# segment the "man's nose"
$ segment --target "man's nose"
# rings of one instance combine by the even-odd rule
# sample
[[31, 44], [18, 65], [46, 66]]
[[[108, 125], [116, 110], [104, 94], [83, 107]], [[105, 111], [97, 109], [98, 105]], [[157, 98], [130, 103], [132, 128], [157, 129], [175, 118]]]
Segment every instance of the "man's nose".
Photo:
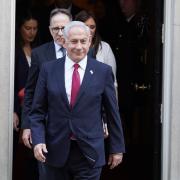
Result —
[[82, 47], [82, 46], [81, 42], [78, 42], [76, 46], [77, 49], [81, 49]]
[[59, 29], [58, 34], [60, 36], [62, 36], [63, 35], [62, 30], [63, 29]]

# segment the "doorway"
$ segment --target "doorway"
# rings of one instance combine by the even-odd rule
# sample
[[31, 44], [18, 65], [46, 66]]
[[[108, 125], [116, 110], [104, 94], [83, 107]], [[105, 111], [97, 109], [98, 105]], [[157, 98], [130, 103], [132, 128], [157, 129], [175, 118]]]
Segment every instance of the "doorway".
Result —
[[[133, 66], [137, 68], [133, 73], [138, 73], [138, 76], [134, 75], [138, 79], [134, 79], [131, 85], [131, 92], [133, 96], [133, 102], [129, 110], [124, 112], [131, 116], [129, 118], [130, 122], [126, 123], [126, 118], [123, 120], [124, 124], [126, 144], [126, 152], [123, 163], [116, 169], [112, 171], [105, 167], [101, 178], [102, 180], [113, 179], [113, 180], [118, 179], [129, 180], [133, 179], [146, 180], [157, 180], [161, 179], [160, 175], [161, 167], [161, 124], [160, 120], [161, 100], [162, 69], [162, 53], [161, 34], [163, 18], [163, 0], [158, 1], [152, 0], [154, 1], [147, 0], [141, 4], [140, 8], [145, 12], [148, 17], [149, 29], [149, 39], [147, 47], [143, 51], [143, 59], [139, 62], [141, 67]], [[98, 13], [100, 13], [96, 5], [100, 1], [87, 1], [87, 4], [82, 6], [86, 8], [90, 7]], [[106, 13], [106, 11], [101, 12], [102, 17], [100, 19], [104, 16], [115, 10], [112, 2], [106, 0], [101, 2], [110, 8], [110, 12]], [[104, 39], [106, 39], [111, 45], [113, 49], [114, 53], [116, 53], [116, 44], [112, 43], [104, 34]], [[81, 1], [73, 1], [80, 7], [82, 7]]]
[[163, 8], [163, 0], [159, 1], [138, 1], [138, 8], [137, 16], [133, 15], [131, 20], [127, 23], [123, 18], [123, 10], [120, 12], [119, 4], [114, 1], [114, 4], [107, 0], [105, 2], [107, 7], [106, 14], [106, 18], [101, 31], [104, 36], [104, 39], [109, 42], [116, 57], [117, 69], [117, 74], [119, 101], [120, 111], [123, 123], [126, 146], [126, 152], [123, 163], [116, 169], [111, 172], [106, 167], [102, 176], [102, 180], [115, 179], [132, 180], [130, 179], [147, 180], [157, 180], [161, 179], [161, 105], [162, 101], [161, 97], [162, 87], [162, 40]]

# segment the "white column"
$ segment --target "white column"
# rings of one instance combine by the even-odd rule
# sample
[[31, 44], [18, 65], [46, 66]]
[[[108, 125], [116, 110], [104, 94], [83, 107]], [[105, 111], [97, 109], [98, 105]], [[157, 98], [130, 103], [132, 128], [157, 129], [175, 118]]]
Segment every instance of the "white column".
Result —
[[14, 71], [14, 40], [15, 34], [14, 36], [15, 14], [15, 1], [13, 0], [0, 0], [0, 180], [11, 180], [12, 178], [12, 169], [12, 142], [13, 144], [12, 135], [12, 119], [13, 105], [13, 101]]
[[180, 139], [179, 141], [180, 135], [180, 0], [165, 0], [165, 38], [164, 51], [165, 49], [164, 56], [164, 67], [163, 72], [164, 70], [163, 82], [164, 86], [163, 87], [163, 141], [163, 147], [162, 152], [163, 150], [162, 173], [162, 180], [179, 180], [180, 176]]
[[174, 18], [172, 22], [173, 24], [173, 42], [172, 47], [173, 47], [171, 63], [172, 63], [172, 103], [171, 122], [171, 135], [170, 140], [171, 144], [170, 145], [171, 154], [170, 159], [170, 163], [169, 161], [171, 169], [170, 174], [170, 179], [173, 180], [179, 180], [180, 178], [180, 139], [179, 141], [180, 135], [180, 1], [178, 0], [174, 0]]

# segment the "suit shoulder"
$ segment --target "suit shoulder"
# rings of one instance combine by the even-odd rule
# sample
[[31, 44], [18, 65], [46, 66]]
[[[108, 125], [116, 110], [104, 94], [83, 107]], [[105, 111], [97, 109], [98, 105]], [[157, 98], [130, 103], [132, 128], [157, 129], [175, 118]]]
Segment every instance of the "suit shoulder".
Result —
[[43, 52], [47, 49], [52, 46], [53, 42], [51, 41], [52, 42], [48, 42], [39, 46], [35, 48], [33, 48], [32, 52], [38, 52], [36, 51], [40, 52], [43, 51]]
[[103, 41], [101, 41], [102, 48], [106, 48], [109, 49], [110, 47], [110, 46], [107, 42]]
[[112, 48], [111, 48], [110, 44], [106, 43], [108, 42], [102, 41], [101, 42], [101, 48], [100, 46], [99, 51], [103, 54], [105, 54], [103, 55], [108, 57], [106, 57], [105, 58], [106, 60], [109, 56], [107, 55], [110, 54], [108, 53], [113, 54]]
[[60, 60], [54, 59], [56, 60], [44, 62], [43, 65], [43, 66], [49, 68], [47, 67], [56, 66], [59, 62], [58, 61]]
[[61, 59], [55, 59], [51, 61], [44, 62], [43, 65], [45, 69], [54, 69], [58, 68], [58, 66], [64, 63], [64, 58], [59, 58]]
[[111, 66], [102, 62], [101, 62], [96, 59], [92, 58], [88, 59], [93, 63], [95, 67], [104, 68], [105, 69], [109, 69], [110, 68], [111, 70]]

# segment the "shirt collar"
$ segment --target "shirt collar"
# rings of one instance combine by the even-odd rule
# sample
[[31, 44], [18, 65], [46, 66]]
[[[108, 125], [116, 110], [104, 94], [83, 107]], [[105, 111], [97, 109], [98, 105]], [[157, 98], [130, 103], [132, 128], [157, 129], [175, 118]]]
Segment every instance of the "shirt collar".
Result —
[[57, 52], [58, 52], [62, 46], [58, 45], [54, 40], [55, 50]]
[[[87, 63], [87, 56], [86, 56], [78, 63], [80, 67], [80, 68], [84, 70], [85, 71]], [[67, 69], [70, 69], [74, 67], [72, 66], [76, 63], [74, 62], [66, 55], [66, 65]]]

